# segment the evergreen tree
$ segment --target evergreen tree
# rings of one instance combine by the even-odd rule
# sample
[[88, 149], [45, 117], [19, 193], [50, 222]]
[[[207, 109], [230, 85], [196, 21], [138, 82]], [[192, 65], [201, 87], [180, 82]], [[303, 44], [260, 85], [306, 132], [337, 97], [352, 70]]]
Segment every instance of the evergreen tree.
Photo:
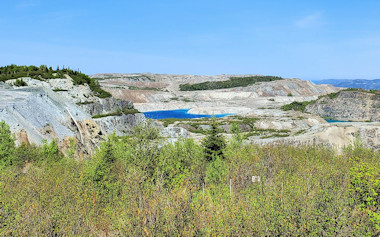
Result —
[[213, 118], [211, 124], [211, 129], [209, 129], [208, 134], [202, 141], [202, 145], [204, 149], [205, 157], [207, 161], [211, 161], [217, 156], [221, 157], [219, 158], [224, 158], [223, 151], [223, 150], [226, 146], [225, 138], [221, 135], [219, 130], [218, 127], [217, 122], [215, 118]]

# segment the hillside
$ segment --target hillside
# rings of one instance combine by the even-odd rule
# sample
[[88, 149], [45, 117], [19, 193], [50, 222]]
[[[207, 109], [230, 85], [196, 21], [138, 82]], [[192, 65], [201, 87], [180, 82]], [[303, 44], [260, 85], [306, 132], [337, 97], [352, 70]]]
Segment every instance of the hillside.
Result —
[[[49, 79], [70, 77], [74, 85], [88, 85], [94, 95], [100, 98], [106, 98], [111, 96], [109, 93], [101, 89], [97, 81], [78, 71], [72, 70], [68, 68], [57, 69], [55, 70], [51, 67], [47, 67], [46, 65], [42, 65], [39, 67], [31, 65], [29, 66], [20, 66], [12, 64], [7, 66], [0, 67], [0, 81], [5, 81], [24, 77], [28, 77], [42, 81]], [[19, 80], [18, 83], [22, 83], [19, 85], [23, 85], [22, 80]]]
[[351, 90], [343, 90], [334, 95], [326, 96], [322, 97], [315, 102], [310, 104], [306, 107], [306, 111], [320, 116], [326, 118], [345, 121], [375, 121], [380, 122], [380, 91]]
[[[100, 94], [104, 95], [106, 94], [110, 95], [99, 87], [94, 92], [94, 88], [85, 82], [79, 83], [68, 74], [63, 74], [63, 78], [45, 79], [35, 79], [28, 77], [22, 77], [22, 79], [8, 79], [4, 82], [0, 82], [0, 121], [3, 120], [10, 125], [11, 130], [16, 136], [18, 144], [24, 143], [41, 145], [44, 140], [50, 141], [56, 140], [64, 153], [68, 148], [70, 138], [76, 141], [76, 151], [79, 156], [87, 156], [95, 151], [101, 141], [114, 132], [118, 134], [124, 134], [145, 118], [142, 114], [134, 114], [139, 111], [134, 109], [133, 105], [130, 101], [117, 100], [111, 97], [103, 98], [99, 98]], [[91, 85], [94, 80], [85, 75], [81, 78], [87, 78]]]

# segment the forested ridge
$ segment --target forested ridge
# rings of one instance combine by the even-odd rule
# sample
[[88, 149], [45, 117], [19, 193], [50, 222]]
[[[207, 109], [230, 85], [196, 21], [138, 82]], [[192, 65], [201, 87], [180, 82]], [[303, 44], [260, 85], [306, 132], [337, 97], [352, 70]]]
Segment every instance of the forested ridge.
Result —
[[[130, 136], [117, 137], [113, 135], [103, 142], [94, 156], [84, 160], [75, 157], [75, 141], [71, 140], [69, 149], [63, 154], [59, 151], [57, 143], [53, 141], [40, 147], [26, 144], [16, 147], [8, 125], [0, 121], [0, 236], [69, 235], [90, 236], [268, 236], [377, 236], [380, 232], [380, 153], [363, 148], [359, 141], [339, 154], [326, 147], [273, 145], [263, 146], [242, 143], [238, 128], [234, 130], [234, 137], [227, 141], [217, 130], [217, 124], [213, 123], [207, 137], [199, 144], [190, 139], [181, 140], [173, 144], [165, 144], [156, 127], [149, 123], [137, 126]], [[252, 176], [259, 176], [261, 181], [252, 182]]]
[[88, 84], [91, 90], [94, 92], [95, 96], [102, 98], [110, 97], [112, 95], [108, 92], [104, 91], [96, 80], [83, 73], [78, 70], [73, 70], [69, 68], [61, 68], [54, 69], [45, 65], [42, 65], [38, 67], [33, 65], [27, 66], [20, 66], [12, 64], [11, 65], [0, 67], [0, 81], [6, 81], [12, 79], [16, 79], [24, 77], [29, 77], [40, 80], [60, 78], [65, 78], [65, 74], [71, 77], [75, 85], [79, 85]]
[[229, 80], [223, 81], [209, 81], [200, 83], [192, 84], [183, 84], [179, 85], [180, 90], [183, 91], [210, 90], [223, 89], [229, 88], [242, 87], [244, 87], [249, 86], [259, 82], [268, 82], [277, 80], [281, 80], [284, 78], [273, 76], [248, 76], [244, 77], [230, 77]]

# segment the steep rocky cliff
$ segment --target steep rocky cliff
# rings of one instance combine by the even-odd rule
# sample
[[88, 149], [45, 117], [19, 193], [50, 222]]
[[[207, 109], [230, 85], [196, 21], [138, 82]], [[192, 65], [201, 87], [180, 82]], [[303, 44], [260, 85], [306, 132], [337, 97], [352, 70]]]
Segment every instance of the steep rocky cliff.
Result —
[[309, 104], [306, 108], [306, 111], [312, 113], [316, 114], [322, 117], [345, 121], [380, 121], [380, 91], [367, 91], [363, 90], [353, 91], [349, 90], [347, 91], [342, 91], [336, 94], [331, 95], [323, 97], [319, 99], [314, 103]]
[[[54, 139], [58, 140], [59, 144], [63, 151], [68, 148], [70, 138], [73, 138], [77, 143], [77, 151], [79, 155], [85, 156], [91, 154], [101, 141], [109, 134], [116, 132], [120, 134], [126, 133], [145, 118], [142, 114], [126, 114], [120, 113], [115, 116], [106, 116], [116, 111], [128, 110], [133, 108], [132, 102], [107, 98], [103, 99], [96, 97], [87, 85], [74, 85], [70, 77], [60, 79], [53, 79], [41, 81], [29, 78], [22, 78], [29, 86], [17, 87], [12, 86], [15, 80], [10, 80], [0, 85], [0, 120], [3, 120], [10, 125], [12, 131], [16, 136], [18, 143], [24, 142], [29, 143], [40, 144], [45, 140], [50, 141]], [[93, 115], [106, 115], [93, 120]]]

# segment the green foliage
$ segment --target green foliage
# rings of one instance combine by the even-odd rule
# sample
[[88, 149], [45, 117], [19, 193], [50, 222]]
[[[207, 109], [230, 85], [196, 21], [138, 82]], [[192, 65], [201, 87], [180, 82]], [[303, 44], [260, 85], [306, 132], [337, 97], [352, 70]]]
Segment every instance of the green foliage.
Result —
[[306, 108], [306, 106], [314, 102], [315, 101], [309, 101], [299, 102], [295, 101], [291, 103], [283, 106], [280, 108], [283, 109], [285, 111], [293, 110], [298, 111], [305, 112]]
[[[62, 76], [64, 76], [59, 73], [61, 71], [57, 70], [53, 70], [52, 68], [47, 68], [46, 64], [39, 67], [33, 66], [18, 66], [14, 64], [6, 66], [0, 67], [0, 81], [5, 81], [11, 79], [15, 79], [23, 77], [29, 77], [37, 79], [39, 79], [46, 78], [44, 79], [53, 78], [58, 78]], [[57, 75], [52, 75], [57, 72]]]
[[96, 119], [97, 118], [107, 117], [112, 116], [122, 116], [124, 114], [132, 114], [141, 113], [138, 110], [133, 108], [134, 109], [125, 109], [121, 110], [119, 109], [115, 112], [110, 113], [106, 114], [100, 114], [92, 116], [92, 118]]
[[85, 102], [81, 102], [75, 103], [78, 105], [85, 105], [92, 104], [95, 102], [93, 101], [83, 101]]
[[207, 136], [202, 140], [202, 145], [204, 149], [204, 151], [205, 157], [207, 161], [211, 161], [216, 157], [218, 156], [224, 159], [223, 150], [226, 146], [226, 143], [224, 138], [220, 133], [220, 129], [219, 131], [218, 126], [215, 118], [214, 117], [211, 123], [211, 127], [208, 132]]
[[89, 85], [90, 89], [94, 92], [95, 96], [99, 97], [100, 98], [107, 98], [113, 96], [110, 93], [104, 90], [100, 87], [99, 82], [92, 78], [90, 78], [86, 75], [82, 74], [85, 76], [87, 84]]
[[350, 187], [349, 191], [351, 196], [352, 203], [356, 206], [360, 207], [360, 209], [367, 213], [370, 218], [370, 222], [375, 228], [380, 233], [380, 168], [379, 164], [375, 165], [375, 166], [366, 162], [361, 161], [358, 157], [353, 159], [353, 165], [350, 170]]
[[28, 144], [22, 143], [20, 146], [16, 147], [15, 154], [15, 165], [19, 166], [19, 167], [23, 166], [26, 162], [36, 162], [39, 160], [40, 156], [40, 147], [37, 146], [32, 144]]
[[339, 92], [335, 92], [337, 93], [331, 93], [327, 95], [330, 99], [332, 99], [337, 98], [339, 94]]
[[239, 87], [244, 87], [255, 84], [255, 83], [260, 82], [266, 82], [278, 80], [282, 80], [282, 78], [280, 77], [268, 76], [251, 76], [249, 77], [230, 77], [230, 79], [226, 81], [212, 81], [195, 84], [183, 84], [179, 85], [180, 90], [183, 91], [209, 90], [221, 89]]
[[121, 116], [123, 114], [121, 110], [118, 110], [115, 112], [104, 114], [100, 114], [92, 116], [93, 119], [105, 117], [114, 116]]
[[231, 126], [231, 131], [233, 134], [234, 141], [236, 141], [239, 145], [242, 142], [243, 138], [241, 134], [241, 132], [240, 125], [236, 123], [233, 123]]
[[240, 121], [235, 121], [235, 123], [244, 124], [248, 125], [251, 129], [252, 132], [255, 128], [255, 121], [256, 123], [259, 119], [258, 118], [241, 116], [234, 116]]
[[53, 89], [54, 92], [64, 92], [69, 91], [67, 89], [63, 89], [57, 88], [58, 89]]
[[22, 79], [18, 79], [14, 82], [14, 86], [20, 87], [25, 86], [27, 86], [27, 83]]
[[86, 175], [87, 179], [100, 185], [102, 181], [104, 181], [108, 178], [111, 173], [112, 167], [116, 160], [115, 152], [116, 136], [112, 134], [106, 141], [101, 144], [100, 148], [97, 153], [93, 156], [91, 160], [88, 164], [86, 171]]
[[2, 164], [3, 165], [12, 165], [14, 161], [15, 157], [14, 155], [15, 151], [15, 146], [14, 139], [11, 133], [9, 125], [7, 125], [4, 121], [0, 121], [0, 168]]
[[129, 136], [122, 137], [119, 143], [117, 151], [118, 156], [125, 167], [132, 167], [131, 169], [141, 173], [141, 179], [153, 179], [152, 174], [156, 172], [157, 163], [160, 152], [160, 144], [162, 140], [159, 129], [150, 121], [142, 123], [134, 127], [134, 128]]
[[222, 157], [216, 156], [211, 158], [211, 162], [208, 163], [206, 172], [207, 174], [205, 179], [208, 184], [219, 184], [224, 183], [227, 179], [228, 171], [228, 167], [226, 161], [221, 158]]
[[368, 163], [357, 161], [350, 170], [351, 186], [350, 190], [354, 203], [360, 205], [364, 208], [373, 207], [380, 210], [380, 206], [376, 206], [380, 203], [380, 168], [376, 166], [372, 166]]
[[130, 109], [126, 109], [122, 110], [122, 113], [125, 114], [132, 114], [141, 113], [141, 112], [134, 108]]
[[132, 86], [128, 86], [128, 89], [131, 90], [149, 90], [158, 91], [162, 91], [162, 90], [161, 88], [149, 87], [140, 87]]
[[[313, 146], [286, 146], [282, 145], [260, 146], [249, 144], [236, 145], [230, 142], [223, 150], [223, 157], [215, 156], [207, 163], [204, 158], [203, 147], [189, 138], [172, 144], [163, 142], [156, 127], [149, 123], [138, 126], [128, 137], [109, 136], [90, 160], [60, 158], [60, 162], [36, 164], [34, 155], [30, 155], [36, 147], [26, 145], [18, 152], [23, 156], [20, 160], [29, 161], [29, 168], [22, 171], [14, 165], [0, 169], [0, 236], [145, 236], [378, 236], [380, 232], [379, 191], [380, 153], [363, 147], [359, 141], [339, 154], [328, 148]], [[252, 176], [259, 176], [261, 181], [252, 183]]]
[[165, 185], [171, 187], [175, 186], [176, 187], [180, 186], [184, 181], [190, 180], [195, 185], [199, 186], [203, 183], [204, 179], [204, 165], [205, 167], [204, 156], [201, 147], [194, 142], [194, 141], [190, 139], [186, 139], [182, 141], [178, 141], [173, 144], [169, 144], [165, 146], [160, 150], [160, 154], [158, 158], [158, 164], [156, 178], [157, 176], [157, 181], [161, 182]]
[[162, 121], [164, 126], [166, 127], [170, 124], [173, 124], [178, 121], [192, 121], [189, 119], [184, 119], [170, 118], [166, 118], [164, 119], [160, 119], [160, 121]]
[[67, 156], [68, 158], [72, 159], [76, 158], [74, 156], [77, 149], [77, 143], [73, 138], [69, 138], [69, 147], [67, 151], [66, 150]]
[[60, 151], [57, 143], [54, 139], [49, 143], [45, 140], [44, 139], [43, 144], [41, 148], [41, 161], [44, 162], [46, 162], [45, 161], [49, 163], [56, 162], [63, 158], [63, 154]]

